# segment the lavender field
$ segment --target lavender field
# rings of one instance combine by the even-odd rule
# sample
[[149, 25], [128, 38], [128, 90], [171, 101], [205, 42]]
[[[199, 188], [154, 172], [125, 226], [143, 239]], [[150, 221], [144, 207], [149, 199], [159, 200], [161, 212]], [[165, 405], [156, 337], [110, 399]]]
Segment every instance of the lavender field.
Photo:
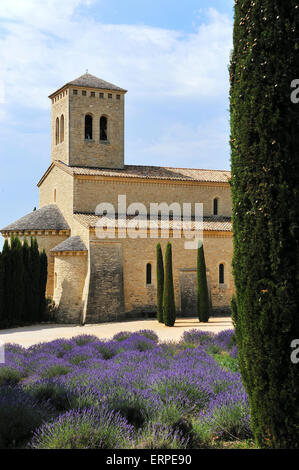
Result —
[[237, 355], [233, 331], [228, 330], [215, 335], [194, 330], [185, 332], [179, 343], [158, 343], [158, 338], [153, 331], [143, 330], [135, 333], [121, 332], [108, 341], [100, 341], [97, 337], [82, 335], [69, 340], [59, 339], [51, 342], [34, 345], [27, 349], [15, 344], [6, 344], [5, 364], [0, 364], [0, 448], [59, 449], [63, 448], [142, 449], [171, 449], [229, 447], [252, 447], [248, 402], [238, 370]]

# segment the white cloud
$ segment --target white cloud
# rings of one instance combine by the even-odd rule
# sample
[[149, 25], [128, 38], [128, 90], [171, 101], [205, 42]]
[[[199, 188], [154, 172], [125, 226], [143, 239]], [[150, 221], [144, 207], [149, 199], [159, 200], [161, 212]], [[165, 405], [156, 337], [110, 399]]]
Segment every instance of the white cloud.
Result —
[[0, 3], [0, 17], [6, 19], [1, 23], [4, 31], [0, 37], [0, 61], [3, 69], [0, 76], [0, 98], [5, 93], [7, 103], [43, 109], [49, 106], [47, 96], [64, 83], [84, 73], [86, 68], [95, 75], [129, 89], [132, 97], [149, 99], [153, 96], [178, 96], [195, 99], [220, 99], [227, 94], [228, 88], [227, 67], [232, 40], [232, 26], [229, 18], [213, 9], [209, 10], [205, 24], [201, 24], [192, 34], [184, 34], [176, 31], [141, 25], [105, 25], [85, 16], [79, 21], [74, 13], [77, 7], [90, 4], [89, 0], [46, 0], [12, 0]]
[[162, 130], [161, 135], [154, 139], [150, 143], [146, 143], [141, 139], [130, 143], [129, 150], [129, 155], [136, 155], [136, 160], [131, 159], [129, 163], [137, 164], [141, 161], [148, 162], [148, 164], [166, 166], [170, 160], [173, 166], [184, 167], [194, 167], [194, 162], [196, 162], [196, 167], [203, 168], [207, 167], [216, 169], [218, 168], [227, 169], [228, 165], [227, 157], [228, 145], [228, 117], [222, 117], [214, 118], [194, 127], [185, 124], [181, 122], [175, 123]]

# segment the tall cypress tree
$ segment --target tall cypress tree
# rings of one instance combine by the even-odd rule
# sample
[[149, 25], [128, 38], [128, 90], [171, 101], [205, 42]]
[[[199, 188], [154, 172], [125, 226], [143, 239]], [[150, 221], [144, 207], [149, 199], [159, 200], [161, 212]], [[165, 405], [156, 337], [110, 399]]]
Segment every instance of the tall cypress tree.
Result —
[[5, 313], [4, 294], [5, 290], [4, 287], [4, 283], [5, 279], [4, 274], [4, 267], [3, 256], [1, 252], [0, 253], [0, 328], [3, 328], [5, 325]]
[[206, 273], [206, 268], [204, 252], [203, 243], [198, 247], [197, 256], [197, 308], [199, 320], [201, 322], [208, 322], [210, 315], [210, 310], [211, 306]]
[[163, 301], [163, 321], [166, 326], [173, 326], [175, 322], [176, 318], [175, 300], [174, 293], [173, 275], [172, 268], [172, 249], [171, 244], [169, 241], [166, 248], [165, 259], [165, 273], [164, 278]]
[[231, 153], [234, 249], [233, 264], [236, 292], [233, 307], [241, 373], [249, 398], [253, 431], [259, 446], [278, 448], [299, 448], [299, 415], [298, 366], [290, 361], [290, 344], [293, 339], [299, 338], [299, 196], [299, 105], [291, 101], [291, 82], [298, 77], [299, 65], [299, 9], [297, 0], [261, 0], [254, 2], [247, 0], [240, 0], [235, 2], [234, 46], [230, 69], [231, 91]]
[[10, 288], [12, 292], [12, 318], [13, 324], [19, 325], [18, 324], [22, 323], [24, 315], [24, 269], [23, 260], [22, 245], [18, 237], [12, 237], [11, 242], [11, 283]]
[[40, 258], [37, 241], [35, 238], [31, 238], [30, 251], [30, 276], [32, 297], [31, 298], [31, 310], [30, 321], [34, 322], [38, 322], [39, 318], [40, 300]]
[[4, 243], [2, 253], [3, 273], [4, 277], [3, 288], [4, 289], [3, 296], [3, 300], [4, 316], [3, 323], [5, 327], [9, 326], [13, 324], [13, 297], [14, 293], [12, 287], [12, 273], [13, 269], [11, 259], [11, 249], [7, 238]]
[[30, 261], [30, 248], [27, 240], [25, 237], [22, 248], [23, 254], [24, 276], [24, 316], [23, 318], [24, 322], [30, 322], [31, 318], [32, 297], [31, 282], [31, 277], [30, 272], [31, 274]]
[[156, 248], [157, 262], [157, 318], [160, 323], [163, 323], [163, 300], [164, 280], [164, 269], [163, 260], [162, 249], [160, 243], [158, 243]]
[[46, 304], [46, 295], [47, 273], [47, 269], [48, 265], [47, 256], [45, 250], [43, 250], [40, 255], [40, 293], [39, 314], [39, 321], [41, 321], [45, 320]]

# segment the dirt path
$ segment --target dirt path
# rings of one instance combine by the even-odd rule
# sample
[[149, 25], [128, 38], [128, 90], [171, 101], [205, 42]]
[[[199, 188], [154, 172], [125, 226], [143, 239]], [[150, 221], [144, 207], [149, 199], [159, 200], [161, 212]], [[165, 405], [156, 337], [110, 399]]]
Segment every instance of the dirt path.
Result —
[[45, 342], [60, 338], [70, 338], [73, 336], [83, 334], [90, 334], [95, 335], [102, 339], [106, 338], [110, 339], [117, 333], [121, 331], [137, 331], [141, 329], [151, 329], [157, 333], [161, 341], [178, 341], [182, 335], [184, 331], [195, 328], [199, 330], [217, 333], [223, 330], [234, 328], [229, 317], [215, 317], [210, 319], [208, 323], [199, 323], [196, 318], [178, 318], [174, 327], [166, 327], [155, 320], [144, 319], [120, 322], [115, 322], [81, 326], [71, 325], [62, 325], [58, 324], [46, 325], [41, 324], [30, 327], [23, 327], [4, 330], [0, 330], [0, 342], [5, 343], [17, 343], [26, 347], [41, 342]]

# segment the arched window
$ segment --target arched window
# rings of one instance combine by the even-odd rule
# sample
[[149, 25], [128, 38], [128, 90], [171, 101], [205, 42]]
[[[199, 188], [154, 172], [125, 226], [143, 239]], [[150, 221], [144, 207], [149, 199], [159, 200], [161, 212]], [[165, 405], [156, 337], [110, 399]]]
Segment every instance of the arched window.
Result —
[[91, 115], [86, 115], [85, 118], [85, 139], [88, 140], [92, 140], [93, 130], [93, 119]]
[[213, 215], [218, 215], [218, 198], [214, 198], [213, 203]]
[[60, 142], [61, 144], [64, 140], [64, 115], [61, 115], [60, 122]]
[[100, 119], [100, 140], [103, 141], [107, 141], [107, 118], [106, 116], [102, 116]]
[[56, 145], [60, 144], [59, 143], [59, 119], [57, 116], [56, 123], [55, 137]]
[[224, 264], [219, 264], [219, 284], [224, 284]]
[[146, 268], [146, 284], [148, 285], [152, 283], [152, 267], [151, 263], [147, 263]]
[[54, 190], [54, 201], [56, 204], [56, 187]]

